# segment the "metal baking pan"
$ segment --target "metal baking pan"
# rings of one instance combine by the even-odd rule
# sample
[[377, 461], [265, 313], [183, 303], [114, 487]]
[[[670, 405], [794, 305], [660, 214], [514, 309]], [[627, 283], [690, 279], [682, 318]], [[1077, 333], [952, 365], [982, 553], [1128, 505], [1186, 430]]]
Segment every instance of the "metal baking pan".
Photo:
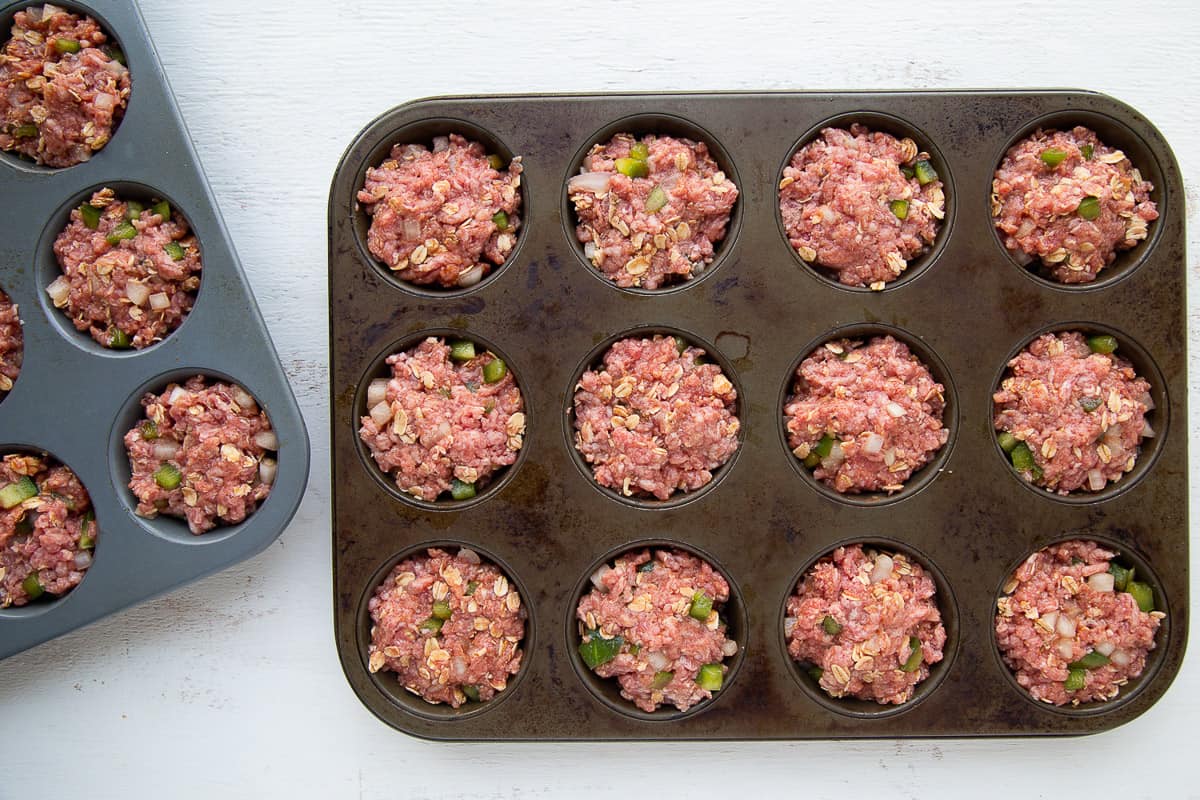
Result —
[[[46, 452], [75, 471], [92, 498], [99, 532], [92, 565], [76, 588], [57, 600], [0, 610], [0, 657], [6, 657], [247, 558], [266, 548], [284, 530], [302, 499], [308, 476], [308, 439], [301, 415], [260, 315], [137, 6], [131, 2], [63, 2], [62, 8], [94, 17], [123, 50], [131, 73], [132, 89], [126, 113], [110, 142], [87, 162], [69, 168], [48, 169], [6, 152], [0, 159], [0, 286], [19, 306], [24, 333], [24, 364], [13, 389], [0, 405], [0, 452]], [[141, 395], [197, 374], [237, 382], [253, 395], [267, 412], [280, 441], [278, 473], [271, 494], [245, 522], [194, 537], [182, 520], [170, 517], [148, 520], [135, 515], [136, 500], [126, 486], [131, 473], [122, 438], [141, 416]], [[75, 329], [64, 313], [54, 307], [44, 289], [61, 273], [51, 246], [68, 221], [71, 210], [106, 185], [133, 199], [165, 198], [185, 216], [202, 249], [203, 269], [196, 305], [180, 327], [163, 341], [144, 350], [106, 350]], [[0, 6], [0, 27], [6, 40], [14, 14], [30, 2]]]
[[[1129, 106], [1098, 93], [1053, 90], [860, 93], [740, 93], [453, 97], [415, 101], [383, 114], [354, 139], [334, 175], [329, 205], [334, 596], [336, 644], [347, 679], [364, 704], [387, 724], [420, 737], [463, 740], [616, 739], [773, 739], [1084, 734], [1112, 728], [1139, 715], [1162, 696], [1181, 666], [1188, 616], [1184, 199], [1178, 166], [1159, 131]], [[569, 409], [577, 375], [619, 334], [641, 329], [679, 333], [709, 350], [739, 388], [744, 441], [707, 489], [665, 503], [624, 501], [596, 487], [572, 447]], [[465, 504], [435, 507], [406, 501], [375, 466], [356, 437], [368, 382], [382, 373], [384, 358], [429, 334], [448, 333], [485, 342], [510, 363], [526, 396], [528, 428], [521, 457], [490, 491]], [[1032, 550], [1081, 535], [1110, 544], [1151, 579], [1166, 616], [1145, 672], [1109, 703], [1057, 708], [1031, 700], [1001, 661], [992, 632], [997, 599], [1007, 576]], [[743, 649], [721, 692], [690, 712], [642, 714], [579, 663], [574, 607], [593, 568], [642, 541], [666, 542], [704, 554], [731, 580], [735, 596], [724, 612]], [[784, 165], [798, 146], [824, 126], [856, 121], [914, 139], [930, 153], [947, 190], [947, 216], [935, 247], [884, 291], [850, 290], [814, 273], [790, 250], [779, 223], [777, 187]], [[1065, 328], [1116, 333], [1123, 353], [1153, 385], [1155, 439], [1147, 441], [1135, 471], [1097, 496], [1058, 498], [1024, 484], [1006, 461], [991, 427], [991, 395], [1009, 358], [1041, 331]], [[887, 331], [910, 344], [947, 388], [949, 444], [895, 496], [840, 497], [813, 482], [786, 447], [781, 411], [798, 361], [830, 337]], [[669, 133], [703, 139], [741, 191], [725, 241], [704, 276], [666, 292], [626, 291], [600, 278], [582, 256], [565, 187], [589, 146], [619, 131]], [[908, 551], [933, 571], [949, 636], [945, 657], [911, 702], [893, 708], [825, 697], [787, 656], [783, 632], [784, 603], [804, 570], [838, 544], [855, 540]], [[458, 709], [429, 705], [404, 691], [390, 673], [369, 673], [367, 599], [398, 559], [436, 543], [470, 545], [515, 577], [530, 610], [522, 670], [495, 700]], [[366, 215], [354, 200], [368, 167], [378, 165], [394, 142], [424, 142], [452, 130], [483, 142], [490, 152], [523, 156], [523, 229], [508, 263], [474, 288], [438, 293], [401, 284], [365, 250]], [[988, 205], [992, 175], [1006, 149], [1035, 127], [1091, 126], [1109, 144], [1124, 149], [1150, 181], [1161, 216], [1145, 240], [1084, 288], [1053, 285], [1011, 260], [993, 229]]]

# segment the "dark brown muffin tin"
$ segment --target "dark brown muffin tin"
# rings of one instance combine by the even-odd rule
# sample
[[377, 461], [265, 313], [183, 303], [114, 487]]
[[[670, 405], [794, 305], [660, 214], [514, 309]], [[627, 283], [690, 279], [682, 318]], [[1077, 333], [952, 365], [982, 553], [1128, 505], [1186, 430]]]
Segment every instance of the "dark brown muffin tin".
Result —
[[[478, 740], [597, 739], [751, 739], [1080, 734], [1109, 729], [1137, 716], [1161, 697], [1180, 667], [1188, 629], [1184, 195], [1177, 163], [1159, 132], [1136, 111], [1110, 97], [1081, 91], [527, 96], [440, 98], [405, 104], [374, 121], [352, 143], [335, 174], [330, 199], [331, 392], [335, 630], [339, 655], [351, 686], [372, 712], [398, 729], [428, 738]], [[573, 382], [602, 343], [633, 330], [677, 331], [712, 350], [739, 390], [742, 446], [708, 490], [665, 503], [620, 501], [597, 487], [575, 464], [570, 413]], [[507, 357], [525, 396], [528, 427], [521, 459], [486, 493], [467, 503], [416, 504], [392, 490], [357, 439], [367, 383], [380, 373], [383, 358], [428, 334], [479, 338]], [[1113, 702], [1060, 709], [1037, 703], [1020, 690], [999, 657], [991, 630], [996, 600], [1007, 575], [1031, 552], [1055, 540], [1089, 536], [1112, 546], [1152, 580], [1164, 620], [1147, 667]], [[797, 146], [828, 124], [857, 121], [913, 138], [933, 154], [947, 194], [947, 216], [931, 255], [882, 292], [846, 289], [803, 264], [786, 243], [777, 212], [779, 174]], [[688, 712], [640, 713], [578, 664], [574, 605], [598, 562], [645, 541], [697, 549], [731, 580], [730, 634], [744, 646], [721, 692]], [[831, 337], [879, 332], [907, 340], [947, 387], [950, 441], [940, 455], [895, 496], [840, 497], [800, 473], [786, 443], [781, 412], [799, 359]], [[1059, 498], [1025, 485], [1009, 466], [991, 431], [991, 395], [1011, 354], [1048, 328], [1112, 332], [1153, 389], [1155, 438], [1146, 442], [1137, 468], [1114, 487], [1097, 494]], [[696, 281], [653, 292], [622, 290], [601, 278], [582, 256], [564, 186], [589, 146], [621, 130], [701, 136], [742, 192], [714, 264]], [[945, 658], [912, 702], [897, 708], [823, 697], [786, 655], [782, 607], [804, 569], [834, 546], [855, 541], [906, 551], [933, 571], [949, 636]], [[393, 675], [367, 672], [368, 597], [398, 557], [434, 544], [467, 545], [496, 561], [520, 584], [530, 614], [522, 672], [494, 702], [458, 709], [427, 705], [398, 686]], [[438, 291], [400, 285], [365, 249], [366, 215], [354, 200], [365, 174], [398, 141], [425, 142], [453, 130], [483, 142], [491, 152], [524, 157], [522, 229], [509, 261], [470, 290]], [[1127, 153], [1151, 182], [1160, 213], [1147, 239], [1085, 287], [1065, 287], [1042, 280], [1009, 257], [990, 223], [991, 176], [1006, 149], [1036, 127], [1084, 124]]]

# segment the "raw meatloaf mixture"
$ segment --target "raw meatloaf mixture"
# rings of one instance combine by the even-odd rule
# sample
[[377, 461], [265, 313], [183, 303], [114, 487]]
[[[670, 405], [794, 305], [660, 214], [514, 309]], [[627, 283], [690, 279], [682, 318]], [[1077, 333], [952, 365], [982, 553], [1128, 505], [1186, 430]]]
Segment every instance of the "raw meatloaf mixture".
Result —
[[[1112, 353], [1093, 352], [1084, 336], [1076, 332], [1042, 335], [1009, 363], [1009, 369], [994, 397], [996, 430], [1008, 433], [1017, 441], [1013, 462], [1024, 479], [1062, 495], [1081, 488], [1098, 491], [1134, 468], [1143, 437], [1155, 435], [1144, 415], [1153, 407], [1149, 383], [1137, 375], [1130, 362]], [[1026, 463], [1014, 457], [1023, 451]]]
[[518, 592], [496, 566], [483, 563], [477, 553], [464, 547], [453, 557], [438, 548], [400, 562], [379, 587], [367, 605], [373, 622], [368, 667], [370, 672], [393, 671], [405, 689], [432, 704], [447, 703], [456, 708], [468, 701], [486, 702], [505, 689], [510, 676], [518, 673], [523, 655], [520, 645], [524, 636], [527, 613]]
[[1040, 260], [1054, 279], [1064, 283], [1083, 283], [1095, 280], [1101, 269], [1113, 262], [1117, 251], [1130, 249], [1147, 236], [1147, 225], [1159, 216], [1154, 202], [1148, 198], [1154, 186], [1143, 178], [1122, 151], [1103, 144], [1092, 130], [1079, 126], [1069, 131], [1039, 130], [1009, 150], [996, 173], [992, 188], [991, 211], [1006, 247], [1022, 261]]
[[682, 138], [648, 135], [638, 139], [622, 132], [606, 143], [595, 145], [584, 160], [581, 174], [568, 181], [568, 192], [577, 214], [576, 235], [592, 265], [619, 286], [651, 289], [699, 275], [713, 261], [715, 246], [723, 239], [739, 192], [709, 154], [706, 144]]
[[789, 652], [795, 660], [811, 666], [810, 672], [831, 697], [853, 697], [885, 704], [901, 704], [912, 698], [915, 687], [930, 675], [930, 666], [942, 660], [946, 634], [936, 600], [934, 582], [924, 569], [901, 553], [885, 554], [854, 545], [839, 548], [813, 566], [788, 602], [785, 626]]
[[505, 168], [499, 156], [486, 154], [484, 145], [454, 134], [434, 138], [432, 151], [422, 144], [396, 144], [387, 160], [376, 168], [368, 169], [363, 189], [356, 195], [373, 219], [368, 233], [368, 250], [402, 280], [417, 284], [435, 284], [445, 288], [468, 287], [477, 284], [493, 267], [504, 263], [516, 244], [520, 206], [521, 158], [517, 157]]
[[24, 9], [14, 15], [12, 33], [0, 57], [0, 150], [16, 152], [49, 167], [67, 167], [86, 161], [109, 141], [124, 112], [130, 91], [130, 76], [119, 53], [106, 45], [107, 37], [94, 19], [66, 12], [57, 6], [47, 4]]
[[814, 477], [841, 493], [898, 492], [914, 472], [930, 461], [949, 439], [949, 431], [943, 427], [944, 387], [934, 380], [928, 368], [906, 346], [889, 335], [875, 338], [868, 343], [846, 339], [825, 343], [799, 365], [794, 392], [784, 409], [789, 440], [794, 455], [814, 470]]
[[71, 221], [54, 242], [54, 250], [63, 274], [46, 288], [54, 304], [65, 312], [79, 331], [88, 332], [99, 345], [112, 348], [143, 348], [160, 341], [180, 325], [193, 306], [200, 279], [201, 262], [198, 243], [182, 216], [172, 211], [168, 203], [160, 201], [149, 207], [118, 199], [112, 189], [96, 191], [89, 202], [71, 212]]
[[675, 490], [694, 491], [711, 482], [714, 471], [726, 462], [737, 449], [740, 424], [736, 411], [737, 391], [718, 365], [703, 362], [704, 351], [670, 336], [655, 336], [651, 338], [632, 337], [615, 342], [605, 354], [601, 368], [584, 372], [579, 381], [574, 398], [575, 447], [592, 467], [596, 482], [628, 496], [652, 496], [665, 501]]
[[148, 394], [142, 400], [145, 418], [124, 436], [133, 476], [128, 485], [138, 499], [137, 513], [150, 519], [163, 514], [185, 518], [193, 534], [201, 534], [220, 524], [236, 524], [247, 518], [269, 494], [278, 466], [273, 455], [280, 445], [265, 412], [260, 410], [254, 398], [241, 387], [196, 376], [181, 386], [171, 383], [160, 395]]
[[23, 356], [23, 334], [17, 306], [6, 293], [0, 291], [0, 400], [7, 396], [20, 372]]
[[72, 471], [47, 457], [10, 454], [0, 464], [0, 607], [21, 606], [46, 594], [62, 596], [79, 584], [90, 565], [98, 533], [88, 494]]
[[842, 284], [880, 289], [903, 273], [909, 260], [923, 253], [934, 241], [944, 215], [944, 189], [926, 154], [909, 138], [899, 140], [887, 133], [869, 131], [866, 127], [855, 123], [850, 129], [828, 128], [794, 155], [780, 183], [780, 208], [787, 239], [803, 260], [834, 272]]
[[[1124, 590], [1116, 589], [1112, 561], [1118, 555], [1092, 541], [1074, 540], [1048, 547], [1030, 556], [1010, 578], [999, 601], [995, 624], [996, 640], [1006, 664], [1012, 669], [1019, 684], [1038, 700], [1057, 705], [1112, 700], [1126, 682], [1142, 674], [1149, 652], [1155, 648], [1155, 635], [1165, 614], [1153, 609], [1152, 589], [1127, 575], [1121, 577]], [[1135, 591], [1144, 592], [1145, 611], [1134, 595]]]
[[392, 377], [371, 382], [367, 399], [368, 416], [362, 417], [359, 435], [382, 470], [392, 476], [400, 490], [422, 500], [433, 501], [446, 491], [455, 499], [467, 499], [486, 486], [499, 470], [514, 463], [522, 446], [526, 423], [523, 399], [514, 377], [502, 360], [488, 351], [476, 353], [472, 342], [448, 343], [432, 336], [411, 349], [388, 357]]
[[623, 696], [644, 711], [652, 712], [665, 702], [683, 711], [719, 692], [728, 668], [721, 662], [737, 653], [738, 643], [726, 637], [726, 625], [717, 612], [729, 598], [729, 583], [705, 561], [679, 550], [662, 550], [643, 550], [622, 555], [610, 566], [602, 566], [591, 578], [594, 588], [582, 598], [576, 611], [585, 663], [601, 678], [617, 678]]

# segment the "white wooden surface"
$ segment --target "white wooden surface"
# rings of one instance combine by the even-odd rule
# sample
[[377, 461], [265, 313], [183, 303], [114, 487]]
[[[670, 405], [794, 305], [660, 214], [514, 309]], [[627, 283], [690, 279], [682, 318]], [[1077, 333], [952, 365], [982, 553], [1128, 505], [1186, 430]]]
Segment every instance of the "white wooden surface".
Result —
[[384, 0], [210, 0], [203, 2], [143, 0], [143, 11], [274, 339], [305, 412], [314, 447], [310, 491], [294, 523], [270, 550], [237, 568], [0, 663], [0, 797], [177, 798], [197, 797], [530, 798], [640, 791], [654, 797], [715, 795], [937, 797], [1058, 797], [1111, 792], [1123, 799], [1197, 796], [1192, 733], [1200, 706], [1200, 667], [1195, 653], [1163, 700], [1137, 721], [1108, 734], [1072, 740], [894, 741], [769, 744], [446, 745], [411, 739], [380, 724], [357, 702], [341, 675], [333, 647], [330, 576], [326, 313], [326, 192], [337, 161], [352, 136], [375, 115], [405, 100], [441, 93], [600, 90], [934, 88], [1073, 86], [1105, 91], [1140, 108], [1171, 140], [1188, 179], [1191, 289], [1192, 505], [1199, 508], [1197, 394], [1200, 160], [1200, 74], [1196, 66], [1200, 14], [1186, 3], [1052, 3], [1011, 0], [978, 6], [956, 0], [919, 4], [864, 0], [861, 5], [652, 0], [581, 5], [550, 0], [470, 4]]

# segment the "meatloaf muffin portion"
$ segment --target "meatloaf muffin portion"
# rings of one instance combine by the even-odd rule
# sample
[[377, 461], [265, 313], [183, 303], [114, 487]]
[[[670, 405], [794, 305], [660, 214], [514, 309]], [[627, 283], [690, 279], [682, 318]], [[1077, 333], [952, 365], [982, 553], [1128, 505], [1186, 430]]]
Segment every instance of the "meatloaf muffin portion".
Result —
[[994, 424], [1002, 447], [1024, 480], [1062, 495], [1081, 489], [1099, 491], [1134, 468], [1143, 438], [1156, 435], [1145, 416], [1154, 407], [1148, 382], [1136, 374], [1130, 362], [1115, 354], [1117, 339], [1106, 335], [1086, 337], [1079, 332], [1044, 333], [1012, 360], [999, 389], [994, 395]]
[[1079, 125], [1069, 131], [1040, 130], [1010, 148], [996, 171], [992, 189], [991, 211], [1006, 248], [1024, 263], [1039, 260], [1053, 279], [1066, 284], [1093, 282], [1101, 270], [1113, 262], [1118, 251], [1130, 249], [1147, 237], [1149, 223], [1158, 218], [1156, 206], [1149, 196], [1153, 189], [1122, 151], [1104, 144], [1093, 131]]
[[447, 342], [431, 336], [409, 350], [387, 357], [391, 378], [372, 381], [367, 390], [367, 415], [362, 417], [359, 435], [382, 471], [394, 479], [398, 489], [418, 499], [432, 502], [447, 492], [453, 500], [467, 500], [487, 486], [499, 471], [515, 462], [523, 443], [526, 423], [523, 397], [514, 377], [503, 360], [465, 340]]
[[108, 143], [124, 112], [130, 92], [130, 75], [120, 52], [107, 44], [109, 38], [93, 18], [74, 14], [52, 4], [31, 6], [15, 14], [11, 34], [0, 56], [0, 150], [15, 152], [48, 167], [68, 167], [88, 160]]
[[896, 492], [947, 443], [950, 431], [943, 426], [944, 387], [935, 381], [928, 368], [901, 342], [888, 335], [864, 341], [845, 339], [824, 343], [799, 365], [794, 391], [784, 408], [789, 445], [816, 477], [840, 493]]
[[487, 154], [483, 145], [456, 134], [434, 137], [432, 150], [420, 143], [396, 144], [383, 164], [367, 170], [365, 184], [356, 197], [372, 218], [367, 241], [369, 251], [389, 268], [398, 279], [416, 284], [455, 288], [474, 286], [495, 267], [503, 264], [514, 249], [520, 224], [521, 157], [516, 157], [506, 167], [501, 156]]
[[602, 678], [617, 678], [623, 696], [643, 711], [652, 712], [666, 702], [683, 712], [721, 690], [728, 667], [723, 662], [737, 653], [738, 643], [726, 637], [726, 624], [718, 613], [731, 594], [727, 580], [702, 559], [679, 550], [661, 549], [653, 551], [645, 549], [620, 555], [611, 566], [605, 564], [590, 577], [594, 588], [581, 599], [576, 611], [581, 641], [579, 650], [585, 664]]
[[0, 400], [2, 400], [13, 387], [15, 381], [19, 375], [23, 360], [23, 333], [18, 307], [5, 292], [0, 291]]
[[674, 337], [657, 335], [647, 338], [631, 337], [615, 342], [604, 355], [600, 366], [582, 374], [574, 394], [575, 447], [591, 467], [597, 483], [628, 496], [651, 496], [663, 501], [677, 491], [694, 491], [711, 482], [714, 472], [737, 451], [740, 423], [736, 413], [737, 391], [718, 365], [706, 362], [704, 351]]
[[1118, 555], [1093, 541], [1073, 540], [1050, 546], [1031, 555], [1009, 579], [997, 604], [995, 631], [1000, 652], [1018, 682], [1035, 699], [1060, 706], [1115, 699], [1124, 684], [1143, 673], [1149, 652], [1155, 648], [1155, 635], [1165, 614], [1155, 609], [1152, 586], [1136, 579], [1136, 572], [1114, 560]]
[[786, 168], [778, 192], [783, 225], [790, 243], [804, 261], [833, 272], [840, 283], [879, 290], [902, 274], [909, 261], [926, 251], [934, 243], [944, 214], [944, 187], [928, 157], [911, 138], [902, 139], [855, 124], [848, 129], [825, 128], [818, 138], [798, 150]]
[[56, 308], [64, 310], [78, 331], [86, 332], [101, 346], [117, 349], [131, 348], [140, 349], [156, 343], [178, 328], [192, 308], [200, 282], [201, 261], [198, 242], [190, 232], [186, 220], [165, 201], [157, 201], [148, 207], [139, 202], [119, 200], [113, 190], [106, 188], [96, 192], [88, 202], [71, 211], [70, 223], [56, 239], [53, 248], [63, 274], [52, 282], [46, 290]]
[[91, 565], [98, 532], [88, 493], [70, 469], [45, 456], [7, 454], [0, 463], [0, 608], [24, 605], [45, 595], [60, 597], [78, 585]]
[[884, 553], [854, 545], [838, 548], [815, 564], [802, 580], [795, 594], [788, 600], [785, 630], [790, 656], [807, 666], [821, 688], [834, 697], [852, 697], [884, 704], [901, 704], [912, 698], [916, 686], [930, 676], [930, 666], [942, 660], [946, 634], [936, 600], [936, 585], [923, 568], [901, 553]]
[[468, 701], [488, 702], [507, 687], [509, 678], [519, 671], [523, 654], [521, 647], [527, 614], [518, 591], [498, 567], [482, 561], [477, 553], [464, 547], [454, 556], [433, 547], [425, 553], [401, 561], [377, 589], [367, 605], [372, 621], [368, 666], [370, 672], [392, 671], [405, 689], [431, 704], [447, 703], [456, 709]]
[[149, 519], [162, 514], [184, 518], [193, 534], [203, 534], [219, 524], [238, 524], [252, 514], [269, 493], [277, 471], [278, 440], [265, 411], [261, 410], [252, 396], [239, 386], [195, 376], [182, 385], [171, 384], [160, 394], [148, 393], [142, 400], [145, 417], [124, 436], [132, 474], [129, 486], [138, 500], [137, 513]]
[[715, 248], [724, 238], [739, 191], [709, 154], [706, 143], [668, 136], [645, 135], [640, 138], [621, 132], [604, 144], [597, 143], [586, 156], [580, 173], [568, 182], [568, 193], [577, 214], [576, 236], [593, 266], [618, 286], [651, 289], [697, 277], [714, 259]]

